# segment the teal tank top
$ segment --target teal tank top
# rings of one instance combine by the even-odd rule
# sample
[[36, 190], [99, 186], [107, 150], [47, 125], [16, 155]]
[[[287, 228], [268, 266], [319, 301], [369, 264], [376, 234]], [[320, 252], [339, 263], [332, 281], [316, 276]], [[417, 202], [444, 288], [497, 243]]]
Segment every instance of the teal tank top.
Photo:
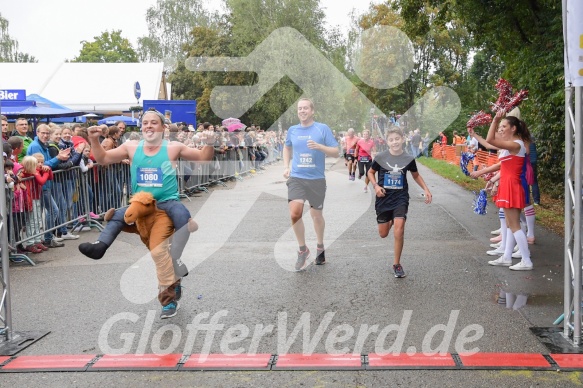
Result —
[[167, 147], [168, 142], [164, 139], [158, 153], [153, 156], [149, 156], [145, 155], [143, 149], [144, 141], [140, 140], [131, 164], [131, 176], [132, 192], [135, 193], [142, 191], [150, 192], [158, 202], [162, 202], [170, 200], [179, 200], [179, 191], [175, 169], [169, 159]]

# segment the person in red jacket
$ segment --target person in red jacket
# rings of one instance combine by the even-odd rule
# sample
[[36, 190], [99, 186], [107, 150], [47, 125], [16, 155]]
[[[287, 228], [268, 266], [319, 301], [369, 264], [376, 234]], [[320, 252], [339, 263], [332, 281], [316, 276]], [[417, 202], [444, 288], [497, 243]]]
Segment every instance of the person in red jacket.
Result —
[[25, 252], [38, 253], [48, 249], [41, 242], [42, 240], [39, 226], [42, 221], [42, 206], [41, 202], [42, 192], [42, 187], [47, 181], [53, 179], [53, 174], [51, 168], [43, 165], [44, 161], [44, 156], [38, 153], [31, 156], [25, 156], [22, 161], [23, 168], [20, 171], [20, 178], [25, 185], [26, 189], [25, 202], [24, 208], [27, 213], [26, 218], [26, 232], [29, 237], [23, 244]]

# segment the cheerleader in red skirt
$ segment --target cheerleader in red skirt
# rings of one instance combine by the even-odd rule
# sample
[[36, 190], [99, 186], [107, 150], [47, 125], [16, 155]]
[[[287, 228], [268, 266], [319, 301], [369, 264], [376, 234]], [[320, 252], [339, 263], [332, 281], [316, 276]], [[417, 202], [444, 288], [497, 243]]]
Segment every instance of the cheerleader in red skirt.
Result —
[[[490, 265], [501, 266], [508, 266], [512, 270], [533, 270], [533, 265], [531, 260], [526, 236], [520, 226], [520, 214], [525, 205], [525, 193], [521, 183], [521, 175], [524, 165], [526, 153], [525, 145], [530, 139], [530, 133], [525, 123], [514, 116], [505, 117], [505, 111], [498, 111], [489, 129], [486, 141], [501, 150], [499, 154], [500, 168], [500, 177], [497, 195], [495, 199], [496, 206], [503, 209], [508, 228], [506, 237], [504, 254], [499, 259], [488, 262]], [[518, 264], [512, 265], [512, 253], [516, 242], [522, 255], [522, 259]]]

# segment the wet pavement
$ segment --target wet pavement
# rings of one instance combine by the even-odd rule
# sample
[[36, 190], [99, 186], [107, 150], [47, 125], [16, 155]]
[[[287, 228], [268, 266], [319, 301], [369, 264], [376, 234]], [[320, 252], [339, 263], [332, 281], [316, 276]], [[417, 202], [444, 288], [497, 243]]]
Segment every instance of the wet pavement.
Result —
[[[381, 351], [462, 353], [466, 351], [517, 353], [550, 353], [530, 331], [530, 327], [550, 327], [563, 310], [563, 239], [538, 226], [535, 245], [531, 246], [535, 270], [520, 272], [487, 265], [490, 231], [498, 227], [496, 210], [490, 206], [485, 217], [472, 213], [473, 195], [421, 166], [420, 171], [433, 194], [434, 204], [424, 205], [420, 190], [410, 178], [411, 201], [406, 228], [402, 263], [408, 277], [396, 280], [391, 272], [393, 236], [383, 239], [378, 236], [372, 194], [364, 194], [362, 181], [349, 182], [342, 161], [333, 164], [327, 176], [328, 189], [324, 212], [326, 220], [326, 266], [311, 266], [303, 272], [293, 272], [297, 247], [290, 228], [281, 164], [271, 166], [261, 173], [184, 201], [201, 227], [192, 235], [183, 258], [192, 271], [183, 281], [185, 291], [177, 317], [160, 321], [154, 273], [144, 246], [135, 235], [121, 234], [104, 258], [96, 262], [78, 253], [77, 244], [95, 240], [98, 232], [82, 232], [81, 239], [34, 256], [37, 266], [11, 266], [12, 304], [15, 330], [47, 330], [51, 333], [18, 355], [144, 353], [338, 353], [370, 354]], [[1, 374], [1, 382], [11, 386], [123, 386], [328, 386], [443, 385], [446, 378], [449, 386], [566, 386], [582, 383], [578, 373], [521, 371], [415, 370], [407, 371], [131, 372]], [[308, 245], [315, 256], [315, 237], [309, 215], [305, 214]], [[215, 331], [205, 329], [215, 319]]]

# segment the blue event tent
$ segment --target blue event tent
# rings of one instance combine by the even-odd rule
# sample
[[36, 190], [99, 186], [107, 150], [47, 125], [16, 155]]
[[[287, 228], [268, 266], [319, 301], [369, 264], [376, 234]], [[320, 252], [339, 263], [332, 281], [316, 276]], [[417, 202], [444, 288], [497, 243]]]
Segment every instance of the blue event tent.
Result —
[[37, 106], [35, 101], [1, 101], [1, 113], [6, 116], [11, 117], [35, 117], [39, 118], [50, 117], [70, 117], [82, 115], [84, 113], [68, 109], [60, 109], [47, 107]]
[[[46, 107], [50, 108], [67, 110], [72, 111], [71, 109], [39, 95], [37, 94], [31, 94], [26, 97], [26, 101], [35, 101], [37, 107]], [[69, 122], [86, 123], [86, 118], [82, 114], [85, 112], [79, 112], [81, 115], [63, 117], [54, 117], [51, 121], [62, 123]]]
[[127, 126], [140, 126], [139, 121], [138, 119], [126, 116], [111, 116], [98, 121], [99, 126], [100, 125], [104, 124], [109, 125], [115, 125], [115, 123], [119, 121], [123, 121], [126, 125]]

